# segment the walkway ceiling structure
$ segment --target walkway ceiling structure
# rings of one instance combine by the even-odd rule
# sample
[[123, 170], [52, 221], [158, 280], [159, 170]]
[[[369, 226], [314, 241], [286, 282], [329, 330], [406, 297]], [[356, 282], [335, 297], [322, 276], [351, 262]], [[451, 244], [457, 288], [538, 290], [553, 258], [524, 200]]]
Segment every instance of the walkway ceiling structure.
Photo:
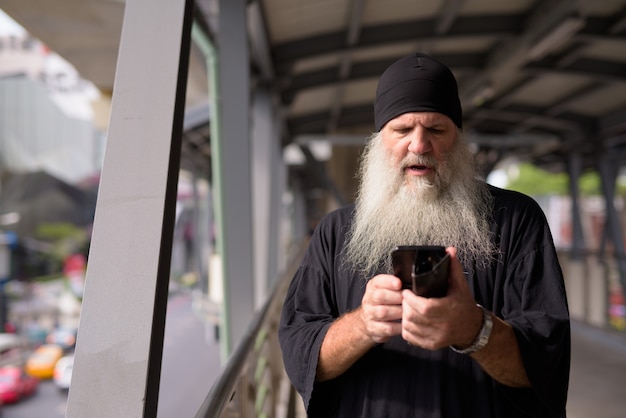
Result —
[[[401, 56], [418, 51], [430, 53], [450, 66], [458, 79], [464, 114], [464, 130], [476, 147], [479, 160], [487, 172], [499, 161], [510, 156], [529, 161], [552, 171], [565, 171], [568, 157], [573, 151], [582, 155], [582, 168], [597, 168], [599, 154], [606, 151], [620, 156], [626, 141], [626, 0], [315, 0], [259, 0], [248, 2], [248, 29], [253, 82], [270, 86], [275, 92], [285, 119], [283, 144], [307, 144], [310, 139], [327, 139], [335, 143], [362, 145], [373, 130], [373, 99], [377, 80], [385, 67]], [[112, 91], [124, 6], [124, 0], [0, 0], [0, 7], [32, 33], [74, 65], [84, 77], [92, 81], [104, 92]], [[197, 0], [197, 18], [220, 47], [217, 26], [218, 0]], [[190, 106], [202, 105], [192, 91], [206, 92], [206, 70], [197, 54], [192, 53], [188, 99]]]
[[480, 160], [488, 171], [500, 158], [512, 155], [555, 171], [564, 170], [568, 155], [571, 151], [582, 152], [584, 168], [595, 167], [598, 153], [605, 147], [619, 147], [626, 141], [626, 1], [442, 0], [437, 1], [339, 0], [316, 1], [266, 0], [259, 3], [262, 20], [265, 24], [274, 74], [267, 74], [262, 61], [258, 66], [259, 75], [277, 82], [287, 117], [287, 139], [319, 135], [366, 135], [372, 132], [372, 103], [378, 76], [395, 59], [416, 51], [428, 52], [449, 65], [457, 76], [464, 113], [464, 131], [477, 146]]

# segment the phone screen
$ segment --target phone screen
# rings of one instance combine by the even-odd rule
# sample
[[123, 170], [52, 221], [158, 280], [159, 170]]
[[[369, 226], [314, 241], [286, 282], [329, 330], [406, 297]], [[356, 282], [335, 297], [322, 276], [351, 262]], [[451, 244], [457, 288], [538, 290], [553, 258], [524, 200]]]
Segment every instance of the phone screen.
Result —
[[398, 246], [392, 252], [392, 257], [393, 273], [402, 280], [403, 288], [412, 289], [416, 294], [426, 297], [441, 297], [447, 294], [449, 266], [449, 258], [443, 246]]

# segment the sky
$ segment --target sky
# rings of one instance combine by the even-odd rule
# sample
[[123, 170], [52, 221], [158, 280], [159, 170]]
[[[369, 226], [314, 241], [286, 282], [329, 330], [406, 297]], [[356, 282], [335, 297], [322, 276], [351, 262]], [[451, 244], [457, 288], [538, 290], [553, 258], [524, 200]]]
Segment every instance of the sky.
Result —
[[0, 36], [15, 35], [23, 34], [26, 31], [17, 23], [2, 10], [0, 8]]
[[[84, 88], [73, 93], [56, 94], [51, 98], [70, 116], [77, 117], [83, 119], [93, 119], [92, 111], [90, 107], [85, 105], [85, 96], [90, 100], [95, 99], [98, 95], [96, 89], [89, 83], [85, 83]], [[73, 81], [79, 76], [73, 66], [56, 54], [53, 53], [48, 55], [46, 63], [47, 70], [53, 73], [62, 73], [66, 74], [68, 80]], [[0, 36], [16, 35], [17, 36], [25, 34], [26, 30], [9, 16], [4, 11], [0, 9]]]

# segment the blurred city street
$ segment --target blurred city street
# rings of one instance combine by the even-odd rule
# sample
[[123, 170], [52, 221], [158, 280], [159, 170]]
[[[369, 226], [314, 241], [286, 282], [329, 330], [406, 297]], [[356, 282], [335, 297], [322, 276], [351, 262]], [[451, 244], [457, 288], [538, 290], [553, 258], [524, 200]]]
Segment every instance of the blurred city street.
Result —
[[[191, 292], [184, 290], [170, 296], [168, 307], [164, 340], [162, 371], [160, 388], [158, 416], [164, 418], [194, 416], [221, 370], [220, 349], [218, 341], [214, 340], [215, 334], [213, 325], [205, 322], [193, 311]], [[42, 380], [37, 391], [34, 395], [15, 404], [6, 405], [1, 408], [3, 418], [64, 418], [68, 392], [59, 390], [52, 380]]]

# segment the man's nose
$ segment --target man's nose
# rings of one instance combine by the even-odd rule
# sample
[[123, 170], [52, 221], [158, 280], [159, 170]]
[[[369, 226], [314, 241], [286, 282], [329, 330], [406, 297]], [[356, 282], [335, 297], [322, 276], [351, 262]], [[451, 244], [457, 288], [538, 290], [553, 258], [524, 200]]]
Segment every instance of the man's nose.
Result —
[[420, 155], [430, 152], [432, 149], [432, 144], [424, 128], [416, 128], [411, 134], [408, 149], [409, 152]]

